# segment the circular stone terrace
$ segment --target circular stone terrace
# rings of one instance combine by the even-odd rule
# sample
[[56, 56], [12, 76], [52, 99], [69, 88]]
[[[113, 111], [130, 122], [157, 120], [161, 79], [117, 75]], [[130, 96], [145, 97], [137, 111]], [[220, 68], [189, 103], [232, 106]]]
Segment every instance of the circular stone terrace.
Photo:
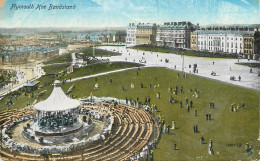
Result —
[[32, 123], [27, 125], [22, 132], [23, 136], [27, 139], [33, 142], [36, 142], [44, 144], [52, 144], [66, 142], [71, 140], [75, 138], [81, 137], [87, 134], [93, 129], [93, 125], [91, 121], [86, 122], [86, 117], [90, 117], [86, 115], [83, 122], [79, 117], [80, 111], [79, 107], [81, 104], [81, 100], [72, 99], [65, 95], [63, 91], [60, 86], [60, 81], [56, 80], [54, 83], [54, 88], [50, 96], [45, 100], [33, 105], [33, 108], [37, 111]]
[[17, 160], [80, 160], [125, 160], [131, 158], [145, 158], [148, 151], [154, 147], [159, 137], [159, 127], [156, 120], [145, 107], [137, 107], [126, 105], [124, 101], [111, 98], [104, 98], [90, 97], [78, 107], [79, 111], [79, 121], [86, 122], [94, 126], [93, 127], [92, 131], [81, 137], [74, 138], [65, 143], [49, 144], [43, 144], [29, 141], [21, 136], [22, 127], [37, 119], [37, 113], [35, 109], [30, 106], [20, 110], [8, 111], [0, 113], [0, 117], [2, 136], [2, 147], [0, 152], [2, 160], [11, 160], [15, 158]]

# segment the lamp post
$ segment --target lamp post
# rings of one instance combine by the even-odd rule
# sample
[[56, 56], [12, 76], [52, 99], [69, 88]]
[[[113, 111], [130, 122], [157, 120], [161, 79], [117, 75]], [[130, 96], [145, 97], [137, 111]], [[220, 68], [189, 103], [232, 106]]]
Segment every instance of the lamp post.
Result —
[[95, 56], [94, 44], [93, 45], [93, 59]]
[[184, 52], [182, 52], [183, 61], [182, 62], [182, 72], [184, 72]]

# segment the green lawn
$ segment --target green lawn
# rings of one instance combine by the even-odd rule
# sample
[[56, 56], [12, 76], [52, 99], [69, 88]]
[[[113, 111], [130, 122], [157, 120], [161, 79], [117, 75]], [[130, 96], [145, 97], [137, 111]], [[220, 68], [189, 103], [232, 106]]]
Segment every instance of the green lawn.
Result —
[[[100, 56], [104, 57], [107, 57], [120, 55], [120, 53], [113, 52], [100, 49], [96, 49], [94, 50], [95, 54], [95, 57], [102, 57]], [[80, 53], [83, 53], [84, 56], [88, 57], [92, 57], [93, 55], [93, 49], [94, 48], [90, 47], [88, 48], [87, 48], [81, 51]], [[79, 53], [76, 54], [78, 57]]]
[[147, 51], [155, 52], [168, 53], [173, 53], [178, 55], [182, 55], [183, 54], [188, 56], [203, 57], [220, 58], [236, 58], [238, 57], [237, 54], [230, 54], [224, 53], [226, 54], [217, 53], [202, 51], [185, 50], [183, 49], [175, 49], [167, 47], [151, 46], [144, 45], [146, 46], [141, 45], [139, 46], [130, 47], [133, 49]]
[[63, 79], [75, 78], [89, 75], [96, 74], [104, 72], [116, 70], [125, 68], [138, 67], [143, 65], [137, 63], [123, 62], [111, 62], [109, 63], [101, 63], [91, 64], [81, 68], [77, 69], [74, 72], [64, 76], [64, 77], [60, 78]]
[[44, 70], [46, 74], [53, 74], [58, 73], [67, 69], [70, 65], [56, 65], [52, 66], [49, 66], [43, 67], [43, 71]]
[[49, 64], [64, 63], [68, 63], [72, 62], [71, 54], [69, 53], [67, 54], [61, 55], [57, 57], [56, 57], [44, 62], [44, 64]]
[[[94, 96], [107, 96], [125, 99], [131, 97], [135, 100], [138, 96], [143, 103], [146, 96], [151, 96], [151, 103], [158, 106], [159, 111], [156, 115], [160, 114], [169, 126], [174, 119], [177, 127], [176, 131], [171, 131], [170, 135], [163, 134], [159, 143], [154, 151], [155, 160], [250, 160], [259, 158], [257, 149], [260, 149], [259, 141], [257, 141], [259, 130], [259, 92], [254, 91], [214, 81], [209, 80], [195, 76], [188, 75], [188, 79], [176, 78], [177, 72], [160, 68], [141, 69], [138, 76], [136, 70], [119, 73], [98, 77], [99, 89], [94, 92], [92, 90], [96, 82], [94, 78], [68, 83], [61, 86], [66, 92], [71, 85], [75, 85], [75, 89], [71, 94], [78, 98], [87, 97], [92, 92]], [[168, 93], [168, 87], [176, 88], [176, 84], [179, 88], [182, 84], [184, 88], [184, 94], [172, 95], [178, 101], [182, 100], [184, 104], [186, 98], [193, 100], [194, 106], [188, 114], [185, 108], [180, 108], [179, 103], [173, 104], [168, 103], [169, 98], [172, 94]], [[215, 154], [212, 156], [208, 154], [208, 144], [200, 145], [200, 138], [202, 133], [207, 144], [211, 138], [213, 141], [213, 147]], [[243, 101], [246, 105], [246, 109], [239, 109], [238, 112], [230, 112], [230, 106], [232, 103], [241, 104]], [[245, 143], [253, 144], [254, 154], [248, 154], [244, 151]], [[189, 88], [193, 90], [196, 88], [200, 91], [199, 98], [196, 99], [192, 96], [195, 92], [189, 92]], [[206, 121], [205, 116], [206, 113], [212, 113], [212, 121]], [[193, 134], [193, 125], [198, 125], [199, 133]], [[209, 101], [214, 101], [216, 108], [214, 109], [209, 108]], [[235, 146], [227, 147], [226, 144], [242, 144], [242, 147]], [[149, 88], [149, 82], [153, 86], [159, 84], [159, 88]], [[161, 99], [156, 98], [156, 92], [161, 92]], [[172, 146], [176, 143], [179, 150], [174, 151]], [[130, 89], [130, 83], [135, 83], [135, 89]], [[194, 116], [194, 108], [199, 112], [197, 117]], [[140, 89], [140, 83], [143, 83], [145, 88]], [[113, 80], [113, 84], [109, 84], [109, 79]], [[125, 86], [126, 91], [122, 91], [122, 86]]]
[[[106, 75], [98, 77], [97, 82], [95, 78], [86, 79], [74, 82], [63, 84], [62, 87], [64, 91], [68, 90], [70, 86], [75, 85], [75, 88], [71, 94], [76, 98], [81, 98], [88, 97], [92, 91], [94, 96], [106, 96], [124, 99], [130, 97], [135, 100], [138, 96], [143, 103], [146, 96], [150, 96], [152, 104], [157, 104], [159, 112], [154, 115], [161, 115], [169, 126], [174, 119], [177, 129], [169, 134], [163, 134], [154, 152], [155, 160], [248, 160], [259, 159], [258, 155], [260, 147], [259, 141], [257, 141], [259, 134], [259, 101], [260, 93], [258, 92], [218, 82], [195, 76], [188, 75], [188, 79], [183, 79], [182, 75], [177, 80], [177, 72], [161, 68], [146, 68], [140, 70], [137, 75], [138, 70], [134, 70]], [[186, 97], [193, 102], [194, 106], [188, 114], [185, 108], [180, 108], [179, 103], [173, 104], [168, 103], [170, 96], [173, 96], [175, 100], [184, 102]], [[23, 93], [16, 101], [14, 99], [14, 105], [10, 108], [23, 108], [27, 102], [33, 102], [36, 98], [25, 97]], [[200, 136], [203, 135], [207, 143], [212, 139], [213, 143], [214, 155], [208, 155], [208, 144], [200, 145]], [[45, 100], [51, 92], [53, 87], [50, 85], [41, 88], [35, 92], [35, 96], [43, 90], [48, 90], [39, 100]], [[167, 91], [169, 86], [173, 88], [183, 86], [184, 88], [184, 94], [173, 95]], [[232, 103], [241, 104], [243, 101], [246, 105], [246, 109], [240, 109], [236, 112], [230, 112], [230, 106]], [[244, 152], [245, 143], [253, 144], [254, 153], [250, 154]], [[48, 82], [52, 83], [57, 78], [49, 77], [43, 77], [38, 80], [43, 84]], [[212, 121], [205, 121], [205, 113], [212, 113]], [[199, 98], [196, 99], [193, 97], [195, 87], [200, 91]], [[1, 110], [7, 108], [3, 105], [8, 98], [8, 96], [0, 101]], [[98, 71], [104, 72], [108, 67], [103, 63]], [[192, 127], [198, 124], [199, 133], [194, 134]], [[209, 101], [214, 101], [216, 108], [214, 109], [209, 108]], [[99, 83], [99, 89], [94, 92], [93, 89], [95, 83]], [[89, 68], [89, 74], [96, 72], [96, 67]], [[177, 144], [178, 151], [173, 151], [173, 144]], [[161, 95], [161, 100], [155, 97], [159, 91]], [[194, 108], [199, 112], [197, 117], [194, 116]], [[135, 87], [134, 89], [129, 88], [131, 83], [134, 83]], [[144, 88], [140, 88], [140, 83], [144, 83]], [[157, 89], [152, 86], [160, 84]], [[111, 78], [113, 80], [112, 84], [108, 83]], [[228, 144], [234, 144], [235, 146], [225, 146]], [[126, 90], [122, 92], [122, 85]], [[152, 88], [148, 88], [151, 82]], [[242, 147], [236, 146], [242, 144]], [[189, 92], [191, 88], [193, 92]]]

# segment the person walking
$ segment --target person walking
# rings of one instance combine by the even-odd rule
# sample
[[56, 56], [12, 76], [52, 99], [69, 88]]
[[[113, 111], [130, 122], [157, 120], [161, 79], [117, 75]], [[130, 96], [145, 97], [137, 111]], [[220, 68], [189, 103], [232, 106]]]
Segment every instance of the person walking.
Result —
[[202, 134], [201, 139], [201, 144], [204, 144], [204, 138]]
[[187, 112], [189, 113], [190, 112], [190, 108], [188, 104], [187, 106]]
[[177, 144], [174, 144], [174, 150], [177, 150]]

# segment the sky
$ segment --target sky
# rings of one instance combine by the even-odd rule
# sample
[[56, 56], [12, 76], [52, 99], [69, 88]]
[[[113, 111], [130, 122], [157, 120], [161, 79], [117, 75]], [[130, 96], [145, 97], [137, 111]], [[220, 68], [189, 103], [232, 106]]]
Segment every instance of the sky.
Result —
[[[7, 28], [32, 27], [75, 27], [92, 28], [115, 27], [125, 27], [130, 23], [147, 22], [161, 24], [165, 22], [189, 21], [195, 24], [199, 23], [200, 25], [219, 24], [260, 24], [260, 12], [259, 10], [260, 4], [259, 0], [0, 0], [0, 28]], [[60, 9], [48, 10], [50, 4], [55, 5], [66, 5], [71, 6], [75, 5], [76, 9]], [[11, 6], [16, 5], [29, 5], [31, 4], [35, 5], [33, 9], [20, 9], [16, 10]], [[39, 5], [47, 5], [46, 9], [39, 10], [35, 8]]]

